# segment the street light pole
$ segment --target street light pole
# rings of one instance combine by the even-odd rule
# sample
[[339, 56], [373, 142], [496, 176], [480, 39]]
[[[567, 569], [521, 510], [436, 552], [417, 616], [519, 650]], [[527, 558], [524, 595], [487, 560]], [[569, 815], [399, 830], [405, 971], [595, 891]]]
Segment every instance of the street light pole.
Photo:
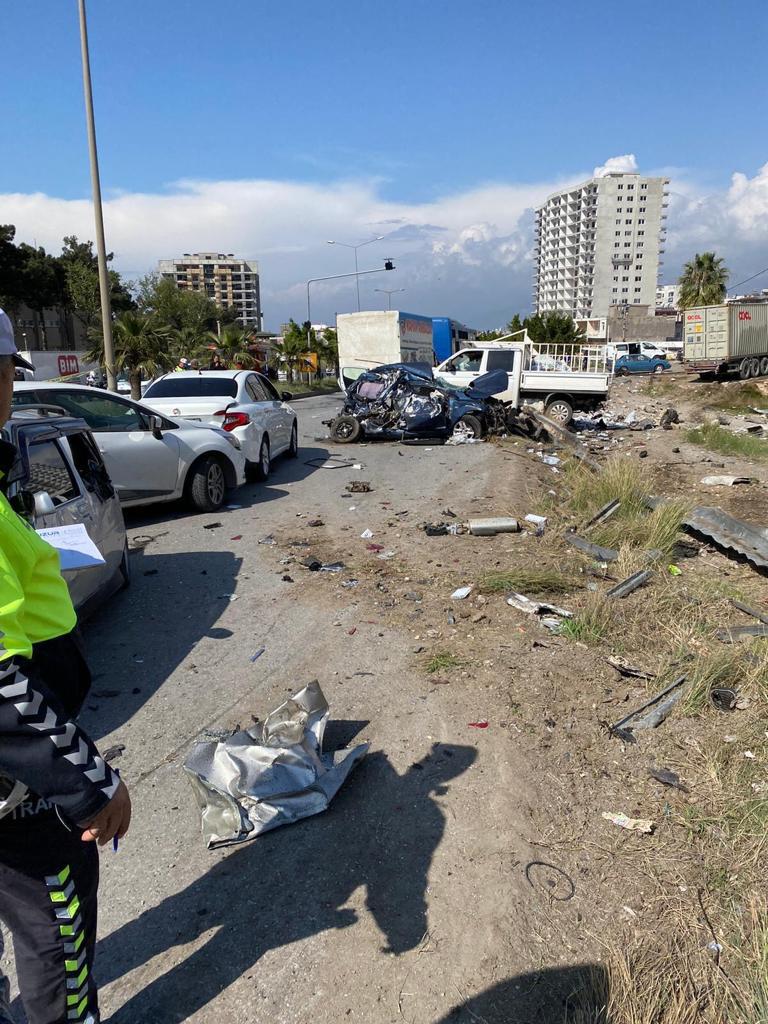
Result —
[[389, 290], [377, 288], [373, 290], [380, 293], [387, 294], [388, 298], [388, 310], [391, 310], [391, 295], [397, 293], [406, 291], [402, 288]]
[[116, 379], [113, 340], [109, 278], [107, 265], [98, 159], [96, 140], [85, 4], [85, 0], [78, 0], [84, 97], [85, 101], [89, 153], [96, 234], [97, 255], [104, 351], [104, 357], [108, 388], [116, 392]]
[[[378, 236], [374, 238], [355, 245], [347, 243], [340, 242], [333, 240], [328, 240], [328, 244], [332, 244], [339, 245], [353, 249], [355, 256], [355, 273], [357, 293], [357, 301], [358, 313], [361, 309], [359, 281], [358, 260], [358, 255], [357, 251], [359, 248], [377, 241], [383, 240], [384, 236]], [[354, 275], [337, 275], [340, 277], [346, 277]]]
[[[376, 274], [396, 269], [389, 260], [383, 268], [361, 272], [357, 271], [353, 274], [347, 274], [335, 275], [308, 280], [306, 284], [307, 292], [307, 320], [311, 325], [310, 292], [310, 284], [319, 282], [353, 277], [366, 276], [370, 274]], [[310, 336], [309, 333], [311, 326], [308, 330], [308, 341]]]

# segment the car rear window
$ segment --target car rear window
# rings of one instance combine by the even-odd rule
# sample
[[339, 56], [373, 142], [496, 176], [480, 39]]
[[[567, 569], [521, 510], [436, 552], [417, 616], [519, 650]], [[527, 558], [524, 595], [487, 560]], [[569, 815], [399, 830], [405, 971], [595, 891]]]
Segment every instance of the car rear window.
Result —
[[231, 378], [211, 376], [179, 379], [174, 377], [170, 377], [156, 382], [149, 387], [144, 394], [145, 399], [153, 398], [214, 397], [237, 397], [237, 381]]

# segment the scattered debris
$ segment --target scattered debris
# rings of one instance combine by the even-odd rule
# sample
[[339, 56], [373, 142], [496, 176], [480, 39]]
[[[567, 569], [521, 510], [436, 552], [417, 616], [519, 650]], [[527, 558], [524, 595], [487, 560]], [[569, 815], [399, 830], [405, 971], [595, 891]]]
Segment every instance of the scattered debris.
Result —
[[423, 527], [425, 534], [429, 536], [457, 535], [463, 532], [463, 527], [457, 523], [425, 523]]
[[501, 533], [511, 533], [520, 531], [520, 524], [516, 519], [509, 517], [494, 517], [490, 518], [474, 519], [469, 521], [468, 526], [470, 534], [477, 536], [492, 536]]
[[366, 546], [366, 550], [376, 553], [384, 551], [384, 545], [376, 543], [372, 543], [367, 545]]
[[360, 534], [361, 539], [371, 539], [374, 535], [370, 529], [365, 529], [361, 535]]
[[673, 424], [678, 424], [680, 420], [678, 412], [673, 408], [668, 408], [662, 415], [660, 419], [660, 425], [663, 430], [671, 430]]
[[356, 579], [350, 579], [342, 582], [341, 586], [346, 589], [351, 589], [356, 587], [359, 585], [359, 581]]
[[652, 833], [655, 826], [651, 820], [631, 818], [622, 812], [602, 812], [603, 819], [609, 821], [625, 830], [636, 831], [646, 834]]
[[111, 762], [121, 757], [123, 752], [126, 748], [124, 744], [118, 743], [106, 749], [101, 755], [104, 761]]
[[320, 565], [319, 572], [339, 573], [345, 568], [345, 564], [342, 562], [334, 562]]
[[643, 448], [638, 451], [638, 457], [641, 459], [647, 458], [649, 454], [647, 450]]
[[680, 698], [683, 692], [683, 685], [687, 677], [682, 675], [666, 688], [620, 720], [609, 727], [609, 732], [626, 742], [636, 742], [633, 733], [636, 730], [655, 728], [664, 721]]
[[740, 476], [722, 475], [714, 475], [710, 476], [705, 476], [701, 481], [701, 485], [712, 486], [733, 486], [741, 484], [749, 484], [753, 483], [752, 478]]
[[738, 698], [737, 692], [734, 688], [728, 687], [713, 687], [710, 692], [710, 699], [713, 706], [720, 711], [731, 711], [736, 709]]
[[[719, 547], [736, 552], [744, 557], [758, 568], [768, 568], [768, 528], [755, 526], [731, 516], [720, 508], [697, 506], [683, 519], [683, 526], [692, 532], [708, 538]], [[652, 509], [665, 503], [663, 498], [649, 498], [647, 503]]]
[[584, 529], [589, 529], [596, 525], [601, 524], [609, 518], [617, 511], [621, 504], [621, 499], [613, 499], [606, 504], [596, 512], [594, 516], [585, 524]]
[[232, 537], [231, 536], [231, 541], [237, 541], [242, 539], [242, 535], [236, 535]]
[[567, 543], [600, 562], [607, 562], [616, 561], [619, 556], [619, 552], [614, 549], [605, 548], [591, 542], [575, 534], [565, 534], [565, 539]]
[[609, 590], [606, 595], [607, 598], [622, 598], [626, 597], [649, 580], [653, 574], [652, 570], [646, 569], [635, 573]]
[[352, 493], [367, 493], [372, 492], [373, 489], [369, 481], [356, 480], [350, 482], [348, 485], [348, 490]]
[[474, 585], [466, 585], [455, 590], [451, 595], [451, 599], [458, 600], [466, 599], [472, 591]]
[[288, 574], [284, 574], [280, 579], [284, 582], [292, 583], [294, 582], [293, 578], [289, 575]]
[[253, 663], [266, 652], [266, 647], [263, 646], [259, 648], [251, 655], [249, 660]]
[[623, 676], [638, 678], [648, 680], [655, 678], [655, 675], [647, 672], [638, 667], [631, 665], [625, 658], [618, 656], [610, 656], [605, 660]]
[[530, 861], [525, 868], [525, 876], [530, 885], [534, 888], [539, 887], [545, 890], [548, 898], [563, 902], [570, 900], [575, 894], [575, 884], [567, 873], [560, 868], [550, 863], [541, 861]]
[[539, 528], [543, 528], [548, 522], [548, 517], [530, 513], [525, 515], [524, 520], [529, 523], [533, 524]]
[[768, 616], [754, 609], [737, 599], [731, 598], [730, 602], [735, 608], [756, 619], [763, 623], [768, 624]]
[[726, 644], [731, 644], [743, 639], [754, 638], [768, 637], [768, 624], [762, 622], [758, 625], [734, 626], [717, 629], [714, 634], [717, 639]]
[[545, 613], [550, 613], [565, 618], [572, 618], [572, 613], [564, 609], [548, 603], [535, 601], [521, 594], [512, 592], [506, 599], [507, 604], [527, 614], [541, 615]]
[[231, 602], [238, 600], [238, 594], [221, 594], [218, 599], [225, 599]]
[[679, 790], [686, 793], [690, 791], [681, 781], [679, 775], [668, 769], [662, 768], [658, 768], [651, 766], [648, 770], [649, 775], [662, 784]]
[[682, 570], [676, 565], [672, 563], [668, 565], [667, 570], [670, 575], [677, 577], [682, 575]]
[[263, 545], [273, 546], [277, 543], [273, 536], [270, 534], [258, 541], [258, 544]]
[[241, 843], [271, 829], [325, 810], [353, 768], [368, 751], [367, 743], [325, 755], [322, 750], [322, 741], [330, 709], [317, 681], [313, 682], [270, 713], [265, 720], [222, 741], [197, 743], [184, 762], [184, 769], [192, 785], [201, 811], [202, 829], [209, 848]]
[[319, 571], [322, 565], [320, 560], [312, 556], [307, 556], [306, 558], [302, 559], [300, 564], [311, 571]]
[[218, 521], [211, 523], [203, 525], [203, 529], [207, 530], [211, 530], [222, 527], [222, 523]]
[[480, 720], [481, 721], [472, 722], [468, 723], [470, 727], [481, 729], [487, 729], [489, 724], [488, 721]]
[[313, 528], [317, 527], [321, 527], [325, 525], [321, 519], [315, 519], [308, 522], [308, 527]]

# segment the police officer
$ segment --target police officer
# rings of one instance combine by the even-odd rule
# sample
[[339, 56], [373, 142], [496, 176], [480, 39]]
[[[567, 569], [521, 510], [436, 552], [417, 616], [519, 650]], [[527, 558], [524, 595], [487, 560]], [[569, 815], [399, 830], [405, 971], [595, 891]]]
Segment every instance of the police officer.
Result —
[[[97, 1024], [99, 1018], [92, 966], [95, 945], [98, 856], [95, 846], [123, 836], [129, 827], [131, 807], [126, 787], [74, 720], [90, 687], [90, 676], [75, 629], [76, 615], [60, 571], [58, 554], [12, 509], [1, 487], [17, 455], [12, 445], [0, 439], [0, 918], [12, 933], [20, 991], [29, 1024]], [[9, 317], [0, 309], [0, 428], [10, 415], [15, 367], [34, 368], [17, 353]]]

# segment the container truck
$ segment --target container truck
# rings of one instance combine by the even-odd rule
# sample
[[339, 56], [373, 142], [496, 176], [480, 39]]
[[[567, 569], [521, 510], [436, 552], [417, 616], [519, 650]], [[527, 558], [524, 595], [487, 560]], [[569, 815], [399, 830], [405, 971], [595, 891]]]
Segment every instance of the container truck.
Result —
[[686, 368], [703, 376], [714, 375], [725, 377], [730, 374], [737, 374], [742, 380], [768, 375], [768, 303], [756, 302], [733, 302], [722, 304], [690, 308], [683, 312], [684, 330], [684, 347], [683, 358]]
[[429, 317], [392, 310], [394, 311], [369, 311], [337, 315], [338, 354], [340, 367], [372, 368], [377, 366], [401, 362], [434, 365], [433, 334], [433, 319]]

